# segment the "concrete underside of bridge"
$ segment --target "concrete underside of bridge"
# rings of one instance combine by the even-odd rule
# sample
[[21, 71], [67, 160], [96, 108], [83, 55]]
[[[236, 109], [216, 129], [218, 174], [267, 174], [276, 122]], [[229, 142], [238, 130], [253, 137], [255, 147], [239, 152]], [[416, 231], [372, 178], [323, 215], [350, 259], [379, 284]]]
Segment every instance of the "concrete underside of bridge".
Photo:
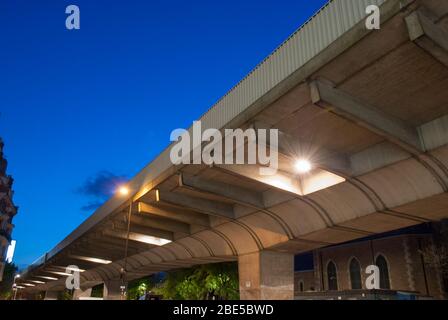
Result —
[[[375, 234], [448, 217], [448, 3], [441, 1], [400, 1], [388, 0], [381, 6], [382, 24], [380, 30], [368, 31], [362, 20], [267, 93], [243, 113], [228, 123], [226, 128], [276, 128], [280, 130], [279, 157], [279, 172], [274, 176], [260, 176], [258, 165], [187, 165], [173, 166], [141, 184], [133, 197], [127, 268], [127, 279], [135, 279], [155, 273], [203, 264], [227, 261], [238, 261], [241, 299], [293, 299], [293, 255], [317, 248], [348, 241]], [[56, 291], [64, 288], [65, 280], [56, 274], [69, 264], [87, 270], [81, 274], [83, 291], [99, 283], [121, 279], [129, 200], [106, 214], [98, 214], [90, 227], [46, 257], [44, 262], [28, 270], [23, 281], [40, 280], [47, 283], [25, 289], [29, 291]], [[299, 176], [294, 170], [294, 159], [305, 154], [314, 165], [310, 174]], [[156, 246], [141, 241], [143, 235], [170, 239], [172, 243]], [[87, 257], [93, 257], [111, 261], [107, 264], [100, 264]], [[43, 280], [42, 276], [60, 278], [54, 281]]]

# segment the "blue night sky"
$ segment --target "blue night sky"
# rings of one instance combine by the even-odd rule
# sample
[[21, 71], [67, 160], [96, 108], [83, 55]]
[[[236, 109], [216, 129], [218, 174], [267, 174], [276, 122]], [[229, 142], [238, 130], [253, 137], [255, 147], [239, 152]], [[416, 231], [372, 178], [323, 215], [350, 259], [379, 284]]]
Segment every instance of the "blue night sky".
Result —
[[[132, 177], [169, 144], [169, 135], [174, 128], [187, 128], [327, 1], [323, 0], [282, 0], [278, 1], [248, 0], [205, 1], [71, 0], [1, 0], [0, 5], [0, 135], [5, 141], [5, 151], [9, 164], [9, 172], [15, 179], [15, 201], [20, 210], [14, 221], [16, 227], [12, 237], [17, 240], [15, 263], [22, 267], [30, 263], [53, 247], [92, 213], [96, 205], [106, 199], [119, 181]], [[70, 31], [65, 28], [65, 7], [70, 4], [78, 5], [81, 12], [81, 30]]]

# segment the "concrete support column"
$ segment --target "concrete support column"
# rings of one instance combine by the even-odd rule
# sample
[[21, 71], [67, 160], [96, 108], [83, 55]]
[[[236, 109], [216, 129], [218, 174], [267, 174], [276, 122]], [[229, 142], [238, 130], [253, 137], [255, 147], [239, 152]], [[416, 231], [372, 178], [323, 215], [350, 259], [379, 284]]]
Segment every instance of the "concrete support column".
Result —
[[84, 290], [81, 288], [76, 290], [75, 290], [73, 294], [73, 300], [81, 300], [83, 298], [91, 297], [92, 289], [93, 288], [89, 288]]
[[294, 255], [285, 253], [281, 253], [270, 251], [262, 251], [260, 252], [244, 255], [238, 257], [239, 280], [240, 294], [241, 300], [292, 300], [294, 297]]
[[57, 291], [46, 291], [45, 294], [44, 300], [58, 300], [58, 296], [59, 292]]
[[110, 280], [106, 282], [104, 282], [103, 297], [104, 300], [121, 300], [122, 297], [121, 292], [122, 281], [120, 280]]

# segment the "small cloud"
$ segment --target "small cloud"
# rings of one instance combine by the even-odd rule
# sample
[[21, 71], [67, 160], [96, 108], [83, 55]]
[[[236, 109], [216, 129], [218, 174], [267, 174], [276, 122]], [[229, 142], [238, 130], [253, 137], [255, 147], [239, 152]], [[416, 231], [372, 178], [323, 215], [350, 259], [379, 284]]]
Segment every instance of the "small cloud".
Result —
[[104, 202], [92, 202], [86, 205], [81, 207], [82, 212], [83, 211], [87, 211], [89, 212], [94, 211], [100, 207], [103, 203]]
[[119, 186], [123, 184], [128, 180], [126, 176], [122, 175], [116, 175], [108, 171], [101, 171], [96, 174], [88, 178], [81, 187], [77, 188], [75, 192], [78, 194], [89, 197], [92, 200], [80, 209], [84, 211], [91, 211], [96, 209], [102, 205], [107, 199], [113, 196]]

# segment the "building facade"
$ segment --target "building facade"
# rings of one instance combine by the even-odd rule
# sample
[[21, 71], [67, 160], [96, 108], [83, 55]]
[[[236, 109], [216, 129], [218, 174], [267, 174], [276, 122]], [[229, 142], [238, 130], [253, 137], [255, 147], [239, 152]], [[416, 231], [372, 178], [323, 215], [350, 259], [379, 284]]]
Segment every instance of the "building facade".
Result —
[[13, 202], [13, 193], [12, 188], [13, 182], [13, 178], [6, 173], [7, 167], [7, 162], [3, 154], [4, 143], [0, 137], [0, 281], [2, 280], [4, 267], [5, 267], [5, 261], [8, 248], [11, 242], [11, 236], [14, 226], [12, 223], [13, 218], [17, 212], [17, 208]]
[[[432, 243], [432, 234], [401, 234], [363, 240], [316, 250], [312, 252], [313, 266], [312, 270], [301, 270], [295, 272], [295, 295], [297, 299], [392, 299], [403, 298], [405, 294], [409, 297], [440, 299], [444, 298], [444, 288], [441, 273], [432, 265], [426, 261], [422, 250]], [[366, 283], [370, 273], [366, 273], [366, 268], [371, 265], [378, 266], [380, 278], [380, 289], [375, 292], [368, 290]]]

